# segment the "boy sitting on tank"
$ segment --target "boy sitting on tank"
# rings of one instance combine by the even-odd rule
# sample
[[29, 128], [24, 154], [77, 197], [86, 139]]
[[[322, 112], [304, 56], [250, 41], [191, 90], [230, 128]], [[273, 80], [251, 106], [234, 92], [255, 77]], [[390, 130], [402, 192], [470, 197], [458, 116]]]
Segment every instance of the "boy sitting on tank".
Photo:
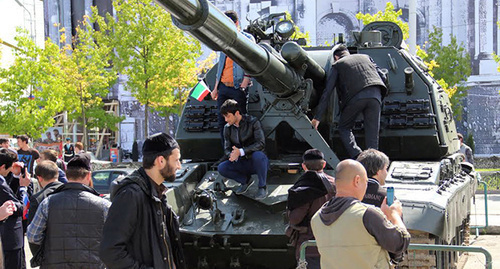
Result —
[[227, 123], [224, 127], [224, 153], [227, 160], [218, 165], [218, 170], [221, 175], [227, 178], [235, 180], [241, 184], [234, 192], [238, 195], [245, 193], [253, 182], [251, 179], [251, 174], [257, 174], [258, 178], [258, 191], [254, 199], [263, 200], [267, 195], [266, 181], [269, 162], [267, 157], [264, 152], [265, 144], [265, 137], [260, 123], [257, 118], [244, 114], [242, 116], [239, 104], [234, 99], [228, 99], [222, 105], [220, 111]]

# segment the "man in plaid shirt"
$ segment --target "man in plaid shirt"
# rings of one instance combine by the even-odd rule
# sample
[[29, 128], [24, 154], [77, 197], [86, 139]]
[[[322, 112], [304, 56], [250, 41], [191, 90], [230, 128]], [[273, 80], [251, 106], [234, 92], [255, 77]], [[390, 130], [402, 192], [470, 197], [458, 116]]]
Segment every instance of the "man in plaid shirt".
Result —
[[55, 190], [52, 194], [42, 201], [27, 231], [27, 238], [30, 243], [42, 246], [43, 255], [35, 255], [36, 259], [32, 260], [32, 266], [39, 265], [43, 267], [59, 267], [63, 265], [70, 265], [76, 268], [105, 268], [98, 255], [98, 251], [102, 235], [102, 229], [110, 206], [110, 202], [100, 197], [94, 189], [90, 187], [91, 179], [90, 156], [84, 153], [75, 156], [68, 164], [66, 174], [69, 181]]

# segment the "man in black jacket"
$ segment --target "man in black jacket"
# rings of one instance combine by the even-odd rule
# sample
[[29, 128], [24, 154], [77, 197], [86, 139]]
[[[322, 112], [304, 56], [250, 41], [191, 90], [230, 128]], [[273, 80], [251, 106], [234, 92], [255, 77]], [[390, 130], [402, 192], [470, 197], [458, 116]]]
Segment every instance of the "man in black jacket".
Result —
[[125, 177], [117, 179], [111, 186], [111, 197], [112, 203], [104, 229], [103, 237], [100, 249], [100, 256], [108, 269], [121, 268], [169, 268], [184, 269], [185, 265], [180, 236], [178, 218], [167, 203], [166, 196], [167, 188], [163, 185], [164, 181], [174, 182], [177, 170], [181, 168], [180, 159], [180, 150], [176, 141], [169, 134], [162, 133], [153, 135], [146, 139], [143, 145], [143, 166]]
[[265, 147], [265, 137], [260, 123], [255, 117], [248, 115], [242, 115], [238, 103], [232, 99], [228, 99], [222, 105], [220, 111], [227, 123], [224, 127], [224, 149], [227, 160], [219, 164], [218, 170], [221, 175], [241, 183], [241, 185], [235, 192], [235, 194], [242, 194], [246, 192], [251, 184], [251, 174], [257, 174], [259, 181], [258, 186], [259, 188], [255, 199], [264, 199], [267, 195], [266, 181], [269, 162], [267, 157], [263, 151]]
[[[362, 202], [368, 204], [381, 208], [383, 202], [387, 195], [387, 191], [384, 187], [386, 178], [388, 174], [389, 160], [388, 156], [383, 152], [373, 149], [369, 149], [362, 152], [357, 159], [364, 167], [367, 173], [368, 181], [366, 192], [363, 198]], [[393, 253], [389, 252], [392, 262], [396, 264], [404, 260], [404, 252]], [[397, 201], [396, 197], [393, 198]]]
[[365, 168], [367, 172], [368, 180], [368, 184], [366, 192], [362, 202], [365, 203], [374, 205], [380, 208], [384, 199], [387, 195], [387, 191], [381, 186], [384, 186], [388, 171], [387, 171], [389, 164], [389, 159], [386, 154], [380, 151], [373, 149], [369, 149], [364, 151], [359, 155], [357, 159]]
[[[287, 210], [289, 221], [289, 225], [285, 233], [290, 237], [290, 242], [296, 249], [296, 258], [299, 262], [300, 247], [302, 243], [308, 240], [315, 240], [311, 229], [310, 222], [312, 217], [324, 203], [330, 200], [335, 194], [335, 182], [334, 178], [323, 171], [326, 164], [323, 153], [316, 149], [309, 149], [303, 155], [303, 160], [302, 167], [305, 171], [295, 183], [288, 191]], [[311, 247], [306, 250], [307, 269], [320, 268], [320, 262], [319, 253], [316, 247]]]
[[[102, 236], [102, 229], [110, 206], [110, 202], [100, 197], [98, 193], [90, 187], [91, 181], [90, 155], [84, 153], [75, 156], [68, 162], [67, 169], [68, 183], [62, 185], [41, 202], [27, 231], [27, 238], [30, 243], [43, 246], [43, 254], [37, 261], [42, 268], [105, 268], [98, 255], [99, 247]], [[32, 262], [33, 267], [37, 265]]]
[[341, 140], [350, 157], [355, 159], [361, 150], [356, 143], [352, 130], [358, 115], [362, 112], [364, 118], [365, 140], [366, 148], [371, 148], [378, 149], [381, 105], [382, 100], [386, 93], [387, 89], [384, 83], [386, 77], [380, 70], [375, 63], [368, 55], [360, 54], [351, 55], [346, 47], [342, 45], [334, 50], [334, 57], [336, 61], [331, 68], [324, 91], [322, 95], [313, 120], [311, 122], [314, 128], [317, 128], [329, 102], [330, 95], [336, 87], [340, 103], [340, 116], [338, 129]]
[[[16, 195], [6, 181], [5, 177], [11, 173], [15, 175], [20, 175], [22, 165], [16, 163], [17, 159], [17, 155], [12, 151], [7, 149], [0, 149], [0, 205], [10, 200], [15, 204], [16, 210], [14, 214], [6, 219], [4, 222], [0, 222], [0, 234], [2, 242], [5, 262], [5, 267], [14, 269], [23, 268], [25, 263], [23, 254], [24, 248], [24, 243], [22, 221], [22, 216], [24, 207], [19, 195]], [[28, 172], [26, 175], [19, 177], [19, 185], [25, 187], [29, 185], [30, 181]]]
[[[58, 181], [58, 174], [59, 169], [55, 163], [48, 160], [40, 161], [35, 168], [36, 177], [42, 190], [34, 194], [30, 198], [30, 207], [28, 213], [28, 224], [31, 223], [34, 217], [40, 203], [51, 194], [59, 187], [64, 184]], [[34, 244], [30, 244], [30, 248], [33, 255], [36, 254], [40, 247], [39, 245]]]

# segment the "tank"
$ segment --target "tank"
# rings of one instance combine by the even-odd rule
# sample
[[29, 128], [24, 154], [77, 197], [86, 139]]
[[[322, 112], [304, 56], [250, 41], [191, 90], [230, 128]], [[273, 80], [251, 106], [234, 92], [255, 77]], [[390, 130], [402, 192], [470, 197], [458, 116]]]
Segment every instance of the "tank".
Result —
[[[248, 113], [259, 118], [266, 136], [266, 152], [271, 162], [267, 182], [269, 196], [263, 200], [254, 199], [257, 189], [254, 183], [245, 195], [236, 196], [232, 190], [238, 184], [219, 175], [216, 168], [217, 161], [223, 154], [218, 127], [216, 102], [207, 97], [201, 102], [190, 97], [185, 104], [176, 133], [184, 163], [167, 194], [169, 203], [180, 217], [182, 240], [189, 268], [296, 268], [294, 250], [284, 233], [288, 221], [286, 214], [287, 191], [301, 175], [301, 157], [304, 151], [311, 148], [318, 148], [324, 153], [328, 166], [327, 173], [334, 175], [337, 162], [347, 157], [338, 135], [339, 106], [336, 94], [332, 94], [329, 108], [317, 131], [312, 127], [310, 120], [324, 87], [326, 77], [333, 62], [333, 47], [306, 47], [304, 41], [290, 38], [294, 28], [292, 22], [284, 19], [284, 14], [273, 14], [251, 21], [245, 30], [253, 35], [259, 43], [253, 43], [239, 32], [231, 20], [207, 0], [157, 0], [158, 4], [170, 12], [176, 25], [214, 50], [224, 52], [252, 76], [254, 83], [249, 90]], [[425, 64], [402, 48], [402, 32], [396, 24], [388, 22], [377, 22], [366, 26], [361, 32], [353, 33], [347, 46], [352, 54], [368, 54], [387, 74], [388, 95], [383, 99], [380, 134], [380, 150], [386, 153], [391, 159], [386, 186], [393, 186], [397, 197], [403, 204], [404, 222], [412, 234], [412, 243], [445, 244], [466, 244], [471, 203], [477, 184], [476, 173], [472, 165], [463, 162], [465, 157], [458, 153], [459, 143], [450, 103], [446, 93], [427, 72]], [[456, 268], [457, 253], [437, 253], [425, 251], [410, 254], [400, 268]], [[363, 121], [361, 117], [353, 130], [359, 143], [363, 148]], [[214, 89], [216, 65], [202, 78], [209, 87]], [[343, 43], [343, 35], [338, 40]]]

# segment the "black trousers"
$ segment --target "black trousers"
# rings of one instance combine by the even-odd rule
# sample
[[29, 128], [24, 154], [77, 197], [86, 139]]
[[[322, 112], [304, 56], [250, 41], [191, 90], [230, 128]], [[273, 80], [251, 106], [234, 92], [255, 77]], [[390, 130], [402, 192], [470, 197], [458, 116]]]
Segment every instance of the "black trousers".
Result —
[[357, 144], [354, 136], [352, 132], [352, 129], [355, 123], [357, 116], [361, 113], [363, 114], [364, 120], [365, 140], [366, 148], [378, 149], [380, 123], [381, 103], [375, 98], [367, 98], [365, 99], [360, 99], [349, 102], [341, 113], [339, 124], [339, 134], [342, 142], [350, 158], [354, 158], [358, 156], [362, 150]]
[[4, 250], [4, 260], [5, 268], [8, 269], [22, 269], [26, 268], [24, 253], [24, 249], [22, 247], [21, 249], [13, 250]]

